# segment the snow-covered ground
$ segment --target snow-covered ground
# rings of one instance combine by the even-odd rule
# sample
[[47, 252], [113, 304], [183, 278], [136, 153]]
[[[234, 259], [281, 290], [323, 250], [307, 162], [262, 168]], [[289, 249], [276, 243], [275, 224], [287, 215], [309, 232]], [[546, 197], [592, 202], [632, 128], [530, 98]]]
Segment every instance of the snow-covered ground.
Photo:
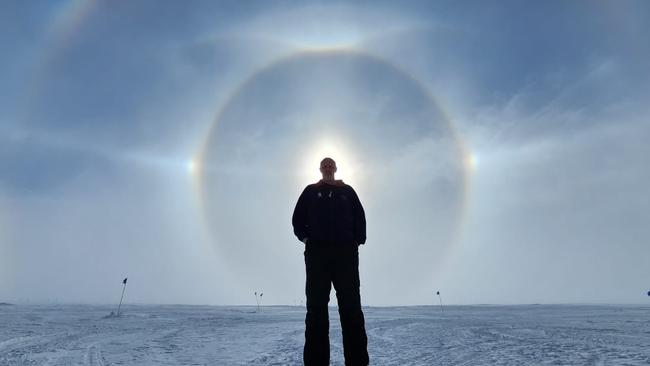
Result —
[[[115, 308], [106, 306], [67, 305], [32, 306], [9, 305], [0, 307], [0, 365], [301, 365], [304, 324], [304, 307], [263, 307], [259, 313], [254, 307], [163, 306], [124, 306], [121, 318], [104, 317]], [[413, 307], [365, 308], [371, 365], [650, 365], [650, 306], [560, 306], [530, 305], [526, 306], [465, 306], [447, 307], [443, 313], [438, 307]], [[343, 365], [340, 330], [336, 309], [331, 308], [332, 365]]]

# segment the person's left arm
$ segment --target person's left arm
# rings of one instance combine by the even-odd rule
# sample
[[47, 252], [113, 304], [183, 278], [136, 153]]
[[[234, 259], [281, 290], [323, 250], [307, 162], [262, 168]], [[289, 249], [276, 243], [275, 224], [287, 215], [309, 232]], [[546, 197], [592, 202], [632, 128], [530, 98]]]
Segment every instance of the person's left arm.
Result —
[[354, 220], [354, 239], [358, 245], [365, 244], [366, 240], [366, 225], [365, 212], [358, 196], [352, 187], [350, 187], [352, 198], [352, 204]]

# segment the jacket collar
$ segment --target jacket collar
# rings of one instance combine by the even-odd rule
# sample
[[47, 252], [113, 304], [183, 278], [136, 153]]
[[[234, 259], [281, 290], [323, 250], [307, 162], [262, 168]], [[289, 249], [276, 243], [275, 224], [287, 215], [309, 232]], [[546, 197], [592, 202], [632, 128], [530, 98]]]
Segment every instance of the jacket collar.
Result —
[[317, 184], [318, 185], [330, 185], [334, 186], [341, 187], [345, 186], [345, 183], [341, 180], [328, 181], [324, 181], [322, 178]]

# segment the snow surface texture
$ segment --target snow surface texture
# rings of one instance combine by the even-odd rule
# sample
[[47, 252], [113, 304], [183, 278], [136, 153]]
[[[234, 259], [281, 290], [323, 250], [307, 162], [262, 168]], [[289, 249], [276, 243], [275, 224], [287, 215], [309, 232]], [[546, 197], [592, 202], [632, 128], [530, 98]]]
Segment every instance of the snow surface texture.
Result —
[[[0, 365], [301, 365], [305, 310], [301, 307], [262, 307], [259, 313], [254, 307], [162, 306], [125, 306], [122, 317], [106, 317], [114, 308], [102, 306], [67, 305], [45, 306], [0, 306]], [[553, 306], [531, 305], [526, 306], [462, 306], [446, 307], [444, 313], [437, 307], [365, 308], [371, 365], [650, 365], [650, 306]], [[331, 308], [331, 365], [343, 365], [343, 359], [340, 326], [335, 308]]]

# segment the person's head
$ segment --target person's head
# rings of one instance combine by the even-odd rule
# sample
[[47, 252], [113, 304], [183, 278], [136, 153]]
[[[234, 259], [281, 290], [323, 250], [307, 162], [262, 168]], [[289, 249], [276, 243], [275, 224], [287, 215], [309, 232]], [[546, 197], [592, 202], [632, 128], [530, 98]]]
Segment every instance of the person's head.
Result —
[[320, 172], [322, 173], [323, 179], [328, 180], [332, 180], [334, 179], [334, 175], [337, 170], [336, 163], [332, 158], [326, 157], [320, 163]]

